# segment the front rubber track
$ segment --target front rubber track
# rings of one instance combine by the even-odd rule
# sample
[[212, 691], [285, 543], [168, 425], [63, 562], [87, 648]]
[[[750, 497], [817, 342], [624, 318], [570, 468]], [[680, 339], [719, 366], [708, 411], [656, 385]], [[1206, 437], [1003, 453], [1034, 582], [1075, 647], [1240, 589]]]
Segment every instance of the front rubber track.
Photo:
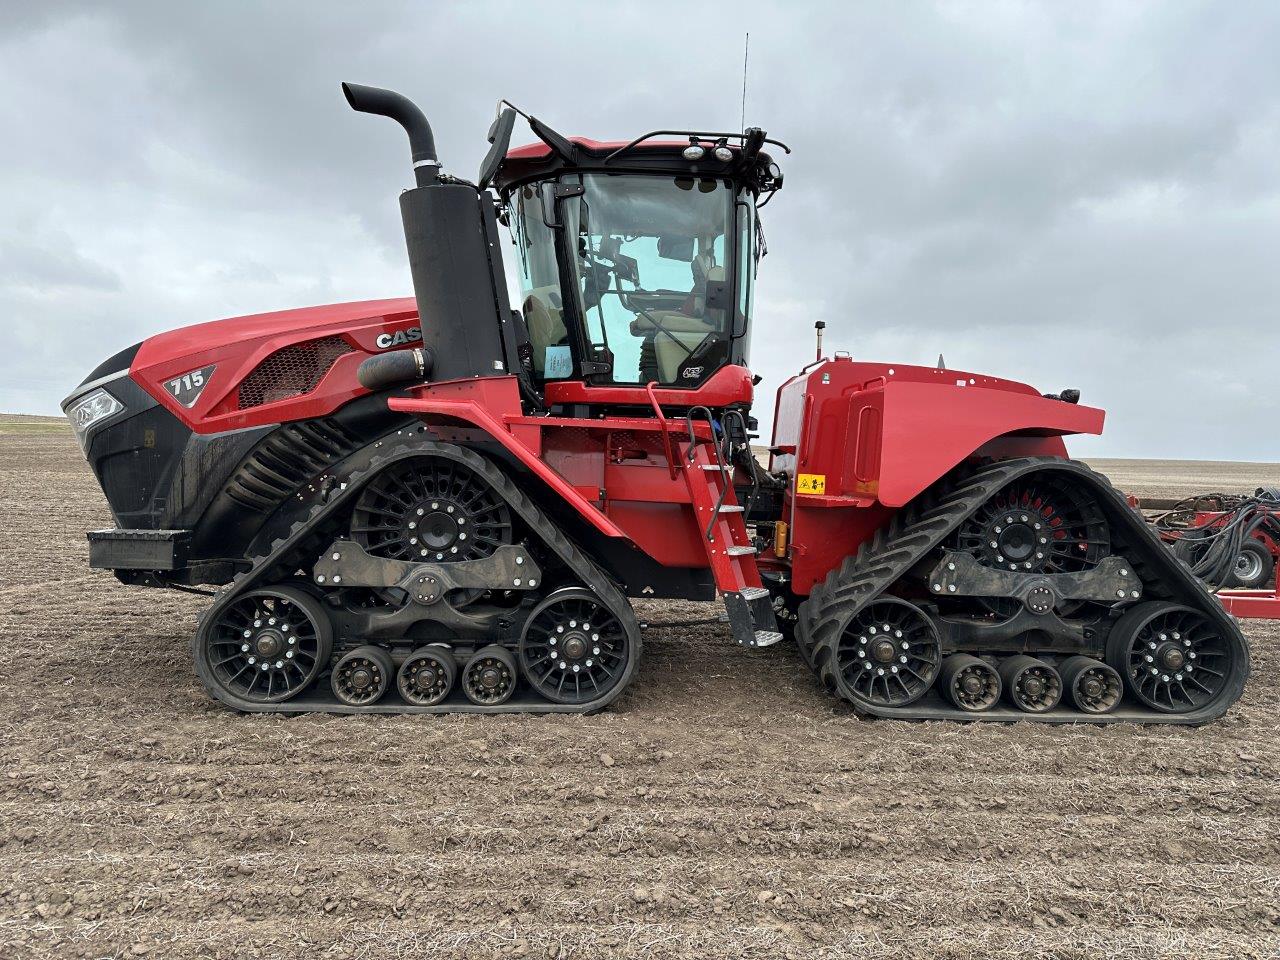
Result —
[[1045, 714], [1032, 714], [1001, 705], [979, 714], [958, 711], [930, 692], [923, 701], [904, 707], [880, 707], [858, 703], [854, 708], [865, 715], [910, 720], [1023, 721], [1042, 723], [1104, 723], [1129, 722], [1198, 725], [1217, 719], [1240, 697], [1249, 674], [1249, 647], [1237, 624], [1184, 562], [1174, 556], [1106, 478], [1078, 461], [1050, 458], [1025, 458], [1000, 462], [969, 471], [958, 469], [896, 513], [890, 522], [828, 575], [801, 606], [796, 639], [803, 656], [825, 688], [838, 689], [834, 682], [834, 646], [849, 619], [903, 576], [922, 558], [945, 541], [967, 517], [1008, 483], [1029, 474], [1051, 472], [1067, 476], [1094, 494], [1106, 515], [1118, 551], [1128, 558], [1145, 585], [1145, 600], [1172, 600], [1203, 612], [1240, 646], [1241, 662], [1228, 687], [1212, 704], [1183, 714], [1167, 714], [1125, 702], [1110, 714], [1092, 715], [1062, 706]]
[[[369, 444], [337, 464], [282, 507], [273, 529], [280, 532], [251, 559], [250, 569], [236, 577], [206, 610], [190, 646], [198, 677], [212, 696], [234, 710], [253, 713], [290, 713], [325, 712], [338, 714], [457, 713], [594, 713], [606, 707], [629, 685], [641, 655], [640, 630], [631, 605], [614, 583], [556, 527], [499, 467], [470, 448], [432, 440], [424, 427], [409, 427]], [[441, 704], [422, 706], [405, 703], [394, 690], [377, 703], [355, 706], [340, 703], [321, 682], [282, 704], [261, 704], [225, 694], [212, 683], [200, 652], [200, 639], [206, 624], [211, 624], [226, 606], [248, 589], [290, 579], [297, 568], [307, 567], [345, 526], [347, 505], [377, 473], [398, 461], [425, 456], [454, 460], [478, 474], [619, 620], [627, 634], [631, 652], [624, 674], [615, 686], [598, 699], [577, 705], [554, 704], [523, 688], [502, 705], [482, 706], [453, 696]]]

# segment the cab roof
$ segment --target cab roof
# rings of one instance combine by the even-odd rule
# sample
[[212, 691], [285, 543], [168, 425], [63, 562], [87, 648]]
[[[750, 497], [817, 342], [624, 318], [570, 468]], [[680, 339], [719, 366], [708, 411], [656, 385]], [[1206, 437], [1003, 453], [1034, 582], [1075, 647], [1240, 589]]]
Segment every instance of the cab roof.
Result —
[[600, 141], [583, 137], [568, 137], [574, 156], [568, 160], [541, 141], [513, 148], [507, 152], [494, 178], [494, 186], [504, 195], [518, 184], [557, 176], [562, 172], [574, 170], [625, 173], [659, 173], [703, 177], [730, 177], [758, 190], [765, 186], [761, 174], [775, 167], [768, 153], [759, 152], [745, 162], [741, 143], [725, 143], [734, 156], [728, 160], [719, 160], [713, 155], [716, 138], [698, 137], [696, 141], [707, 149], [706, 155], [695, 161], [687, 160], [681, 153], [691, 145], [691, 139], [649, 139], [641, 141]]

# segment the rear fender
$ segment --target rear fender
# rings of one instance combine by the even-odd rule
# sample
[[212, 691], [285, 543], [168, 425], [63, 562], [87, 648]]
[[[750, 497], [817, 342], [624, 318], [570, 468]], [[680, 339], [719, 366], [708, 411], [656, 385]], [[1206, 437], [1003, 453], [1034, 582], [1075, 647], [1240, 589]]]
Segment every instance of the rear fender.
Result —
[[[903, 506], [964, 460], [974, 455], [1001, 459], [1036, 455], [1067, 456], [1061, 437], [1070, 434], [1101, 434], [1105, 411], [1026, 393], [956, 384], [928, 383], [903, 380], [884, 384], [880, 425], [879, 466], [875, 496], [884, 506]], [[859, 419], [850, 417], [850, 431], [857, 430]], [[864, 445], [869, 438], [858, 438]], [[857, 404], [857, 394], [850, 401]]]

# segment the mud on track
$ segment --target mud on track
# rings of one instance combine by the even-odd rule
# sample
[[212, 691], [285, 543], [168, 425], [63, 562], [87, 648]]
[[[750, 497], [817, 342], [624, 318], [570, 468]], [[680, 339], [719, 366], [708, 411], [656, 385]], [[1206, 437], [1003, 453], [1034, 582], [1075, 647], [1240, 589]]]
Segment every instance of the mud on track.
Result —
[[[106, 508], [68, 433], [0, 436], [0, 957], [775, 957], [1273, 957], [1280, 951], [1280, 696], [1280, 629], [1246, 623], [1256, 665], [1245, 699], [1221, 723], [1198, 730], [865, 722], [819, 693], [792, 647], [748, 653], [732, 646], [724, 629], [651, 629], [639, 678], [615, 708], [598, 717], [274, 718], [234, 716], [206, 700], [188, 663], [186, 641], [202, 599], [123, 587], [86, 567], [85, 529], [108, 523]], [[707, 615], [713, 607], [648, 604], [641, 614], [655, 620]]]

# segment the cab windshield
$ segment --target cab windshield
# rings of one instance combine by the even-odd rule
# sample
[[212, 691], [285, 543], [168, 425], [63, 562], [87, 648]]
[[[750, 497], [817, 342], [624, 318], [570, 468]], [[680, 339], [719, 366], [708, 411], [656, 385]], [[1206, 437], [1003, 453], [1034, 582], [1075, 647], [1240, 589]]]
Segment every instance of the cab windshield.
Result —
[[[521, 186], [509, 199], [522, 291], [522, 306], [531, 344], [533, 373], [542, 380], [572, 377], [578, 368], [594, 379], [623, 384], [697, 385], [727, 361], [737, 313], [748, 314], [750, 281], [754, 268], [753, 204], [737, 195], [730, 181], [706, 178], [588, 173], [562, 177], [561, 192], [580, 187], [582, 193], [561, 198], [558, 214], [570, 288], [562, 291], [553, 229], [547, 225], [545, 195], [553, 184]], [[582, 342], [572, 344], [567, 316], [582, 318]], [[738, 297], [733, 294], [735, 254], [741, 259]]]
[[724, 362], [732, 329], [732, 299], [727, 244], [734, 213], [734, 193], [727, 181], [674, 177], [587, 174], [580, 177], [585, 193], [564, 203], [563, 216], [567, 240], [573, 244], [572, 273], [578, 305], [584, 320], [589, 359], [608, 364], [614, 383], [695, 384]]

